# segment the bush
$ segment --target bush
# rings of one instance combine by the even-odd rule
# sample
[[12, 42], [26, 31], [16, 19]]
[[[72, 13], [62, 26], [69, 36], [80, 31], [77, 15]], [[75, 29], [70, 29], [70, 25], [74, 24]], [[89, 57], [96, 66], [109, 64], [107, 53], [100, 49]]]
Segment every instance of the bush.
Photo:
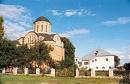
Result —
[[81, 68], [79, 71], [79, 75], [82, 76], [90, 76], [91, 75], [91, 71], [86, 69], [87, 68]]
[[74, 75], [74, 69], [72, 68], [63, 68], [65, 69], [60, 70], [62, 69], [57, 69], [56, 72], [56, 76], [63, 77], [73, 77]]
[[107, 71], [96, 71], [95, 74], [96, 72], [96, 76], [109, 76], [109, 72]]

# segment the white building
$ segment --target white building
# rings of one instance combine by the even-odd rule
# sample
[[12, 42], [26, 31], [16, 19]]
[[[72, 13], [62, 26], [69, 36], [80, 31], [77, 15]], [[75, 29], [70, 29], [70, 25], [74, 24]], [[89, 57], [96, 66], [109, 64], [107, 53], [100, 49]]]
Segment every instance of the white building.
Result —
[[100, 71], [104, 70], [104, 71], [108, 70], [112, 68], [115, 68], [117, 65], [119, 61], [117, 63], [118, 58], [119, 60], [118, 56], [112, 54], [102, 49], [97, 49], [93, 51], [87, 55], [82, 58], [82, 67], [89, 69], [100, 70]]

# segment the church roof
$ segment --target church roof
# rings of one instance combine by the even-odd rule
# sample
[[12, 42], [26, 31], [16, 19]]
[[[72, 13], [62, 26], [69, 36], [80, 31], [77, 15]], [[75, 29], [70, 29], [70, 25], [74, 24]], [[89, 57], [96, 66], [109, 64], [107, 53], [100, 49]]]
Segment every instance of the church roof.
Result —
[[38, 17], [34, 22], [34, 23], [38, 21], [45, 21], [50, 23], [50, 22], [46, 17], [42, 16]]
[[56, 34], [52, 34], [40, 33], [35, 33], [39, 36], [43, 36], [44, 38], [43, 42], [44, 41], [54, 41], [53, 38]]
[[[102, 49], [97, 49], [93, 51], [88, 54], [82, 58], [83, 61], [90, 60], [94, 58], [94, 57], [107, 56], [117, 56], [115, 55], [114, 55]], [[98, 53], [98, 55], [95, 54]]]

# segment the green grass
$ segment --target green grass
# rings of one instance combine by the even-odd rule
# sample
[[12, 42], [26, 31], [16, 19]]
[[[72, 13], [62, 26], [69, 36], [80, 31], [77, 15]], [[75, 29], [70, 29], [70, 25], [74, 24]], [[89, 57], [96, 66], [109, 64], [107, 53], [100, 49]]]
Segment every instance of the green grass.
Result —
[[102, 79], [98, 78], [80, 78], [66, 77], [58, 77], [54, 78], [52, 77], [38, 76], [20, 75], [15, 76], [11, 75], [0, 75], [0, 84], [42, 84], [46, 83], [47, 84], [104, 84], [113, 83], [117, 83], [121, 80], [117, 79], [112, 79], [106, 78]]

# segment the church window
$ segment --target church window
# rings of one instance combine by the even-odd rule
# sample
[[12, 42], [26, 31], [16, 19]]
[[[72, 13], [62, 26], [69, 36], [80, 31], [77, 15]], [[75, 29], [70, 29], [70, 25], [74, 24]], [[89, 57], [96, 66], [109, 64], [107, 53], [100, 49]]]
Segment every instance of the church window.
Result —
[[30, 44], [31, 42], [31, 35], [30, 37]]
[[28, 39], [28, 44], [29, 42], [29, 37]]
[[46, 26], [46, 33], [47, 31], [47, 24]]
[[41, 25], [41, 33], [43, 30], [43, 25]]
[[39, 25], [37, 25], [37, 31], [38, 33], [38, 29]]

